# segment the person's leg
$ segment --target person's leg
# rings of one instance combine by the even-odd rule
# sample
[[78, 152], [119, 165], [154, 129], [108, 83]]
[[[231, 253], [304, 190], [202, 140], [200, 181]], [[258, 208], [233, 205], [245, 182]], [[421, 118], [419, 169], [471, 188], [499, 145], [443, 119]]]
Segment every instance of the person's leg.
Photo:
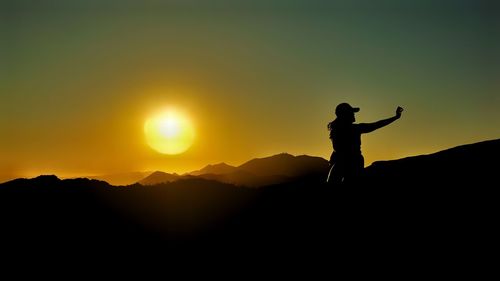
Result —
[[327, 182], [333, 186], [337, 187], [342, 185], [343, 184], [344, 176], [344, 170], [345, 170], [342, 164], [338, 162], [331, 166], [327, 181]]
[[354, 172], [354, 180], [356, 185], [362, 184], [363, 183], [364, 171], [364, 157], [361, 155], [360, 154], [358, 158], [357, 158], [353, 168]]
[[326, 181], [327, 183], [331, 184], [333, 180], [334, 167], [335, 166], [330, 163], [330, 166]]
[[344, 181], [346, 185], [351, 186], [351, 187], [360, 184], [363, 176], [364, 166], [364, 160], [363, 156], [359, 155], [360, 156], [354, 156], [346, 162], [345, 177]]

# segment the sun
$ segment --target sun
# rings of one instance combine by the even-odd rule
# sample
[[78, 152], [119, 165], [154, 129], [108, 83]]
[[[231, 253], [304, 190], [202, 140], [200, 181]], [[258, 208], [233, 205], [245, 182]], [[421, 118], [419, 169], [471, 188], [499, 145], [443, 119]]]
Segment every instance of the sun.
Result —
[[195, 137], [195, 130], [193, 124], [186, 115], [174, 109], [169, 109], [147, 119], [144, 124], [144, 131], [146, 139], [148, 145], [159, 153], [173, 155], [180, 154], [188, 150], [193, 144]]

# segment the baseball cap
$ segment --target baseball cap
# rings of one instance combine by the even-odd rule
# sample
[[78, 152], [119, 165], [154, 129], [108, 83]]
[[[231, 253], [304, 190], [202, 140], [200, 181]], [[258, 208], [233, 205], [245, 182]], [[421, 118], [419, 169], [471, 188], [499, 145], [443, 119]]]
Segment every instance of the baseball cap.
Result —
[[347, 103], [342, 103], [338, 104], [335, 110], [335, 114], [338, 116], [349, 113], [353, 113], [361, 111], [360, 110], [360, 108], [354, 107]]

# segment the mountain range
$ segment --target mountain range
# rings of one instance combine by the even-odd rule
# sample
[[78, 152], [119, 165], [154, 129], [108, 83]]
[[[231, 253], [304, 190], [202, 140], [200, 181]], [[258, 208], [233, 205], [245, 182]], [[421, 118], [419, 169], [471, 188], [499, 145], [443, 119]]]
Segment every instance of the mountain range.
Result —
[[[499, 235], [496, 225], [498, 200], [500, 143], [499, 139], [460, 146], [435, 153], [388, 161], [379, 161], [366, 168], [365, 180], [352, 188], [337, 188], [325, 184], [327, 160], [313, 157], [283, 154], [252, 160], [238, 167], [223, 164], [211, 165], [191, 174], [167, 176], [159, 172], [148, 175], [149, 180], [170, 181], [149, 187], [138, 183], [117, 188], [103, 181], [84, 178], [62, 180], [55, 176], [41, 176], [31, 179], [18, 179], [0, 184], [0, 213], [4, 214], [0, 238], [17, 253], [62, 251], [59, 256], [65, 258], [79, 256], [86, 251], [94, 255], [107, 250], [114, 257], [124, 257], [135, 262], [138, 257], [161, 253], [177, 258], [184, 253], [189, 259], [201, 253], [222, 253], [231, 259], [241, 254], [261, 254], [273, 251], [287, 255], [300, 253], [305, 257], [336, 253], [342, 258], [367, 252], [372, 259], [381, 258], [381, 253], [389, 253], [407, 262], [409, 257], [429, 260], [440, 265], [443, 260], [485, 257], [491, 262], [489, 254]], [[261, 188], [247, 188], [219, 181], [224, 180], [243, 180], [271, 184]], [[275, 184], [277, 179], [284, 182]]]
[[199, 178], [218, 181], [223, 183], [227, 183], [239, 186], [255, 187], [283, 183], [295, 180], [302, 177], [324, 174], [328, 169], [328, 161], [322, 158], [304, 155], [298, 156], [294, 156], [286, 153], [282, 153], [273, 156], [253, 159], [241, 165], [236, 167], [223, 163], [212, 165], [208, 165], [202, 169], [181, 175], [157, 171], [137, 182], [142, 185], [153, 185], [185, 179], [194, 178]]
[[[495, 175], [497, 166], [495, 161], [500, 158], [500, 139], [463, 145], [426, 155], [421, 155], [386, 161], [377, 161], [365, 169], [365, 180], [373, 183], [378, 182], [385, 184], [414, 184], [425, 185], [429, 183], [450, 184], [483, 182]], [[328, 171], [328, 161], [323, 158], [305, 155], [295, 156], [286, 153], [282, 153], [268, 157], [252, 159], [239, 166], [233, 166], [223, 163], [208, 165], [201, 169], [180, 175], [175, 173], [167, 173], [161, 171], [102, 176], [89, 178], [102, 180], [117, 186], [117, 178], [122, 179], [118, 185], [125, 185], [135, 183], [143, 185], [153, 185], [187, 179], [197, 178], [216, 181], [240, 186], [255, 187], [292, 182], [304, 177], [325, 177]]]
[[[426, 155], [421, 155], [386, 161], [377, 161], [365, 169], [365, 181], [371, 184], [378, 183], [386, 185], [408, 184], [423, 185], [439, 183], [445, 185], [469, 183], [473, 184], [479, 182], [488, 184], [491, 178], [497, 173], [498, 167], [497, 162], [500, 157], [500, 139], [496, 139], [470, 144], [463, 145]], [[184, 174], [168, 173], [160, 171], [150, 172], [134, 172], [84, 177], [90, 179], [100, 180], [116, 186], [124, 186], [136, 183], [147, 186], [173, 182], [189, 179], [204, 179], [238, 186], [255, 187], [273, 185], [296, 181], [301, 178], [325, 178], [329, 167], [328, 161], [323, 158], [305, 155], [295, 156], [285, 153], [281, 153], [273, 156], [253, 159], [238, 166], [233, 166], [223, 163], [207, 165], [201, 169]]]

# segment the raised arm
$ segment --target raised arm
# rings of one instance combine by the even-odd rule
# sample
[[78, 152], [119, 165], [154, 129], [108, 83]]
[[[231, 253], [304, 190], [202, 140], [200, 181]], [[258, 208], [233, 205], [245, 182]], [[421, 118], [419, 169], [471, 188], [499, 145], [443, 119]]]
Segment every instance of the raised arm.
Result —
[[358, 124], [358, 125], [360, 129], [361, 133], [368, 133], [388, 125], [400, 118], [403, 111], [403, 108], [398, 106], [395, 116], [375, 122], [371, 123], [362, 123]]

